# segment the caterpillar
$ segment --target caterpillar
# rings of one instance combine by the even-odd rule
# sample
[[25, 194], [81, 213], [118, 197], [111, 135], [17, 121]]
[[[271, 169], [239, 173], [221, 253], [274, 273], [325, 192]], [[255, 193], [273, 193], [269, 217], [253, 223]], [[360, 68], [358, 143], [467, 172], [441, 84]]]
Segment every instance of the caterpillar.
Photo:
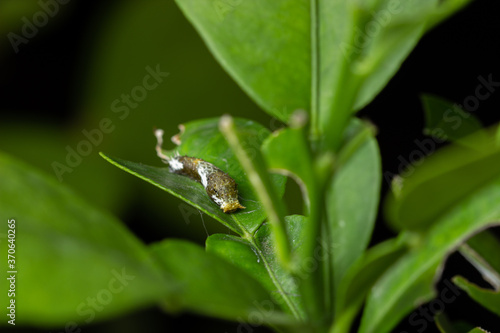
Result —
[[163, 130], [157, 128], [155, 135], [157, 139], [156, 152], [163, 162], [169, 165], [170, 172], [186, 176], [202, 184], [211, 200], [225, 213], [232, 213], [239, 209], [246, 209], [239, 203], [238, 196], [237, 183], [229, 175], [210, 163], [199, 158], [184, 156], [179, 156], [169, 157], [162, 153], [163, 134]]

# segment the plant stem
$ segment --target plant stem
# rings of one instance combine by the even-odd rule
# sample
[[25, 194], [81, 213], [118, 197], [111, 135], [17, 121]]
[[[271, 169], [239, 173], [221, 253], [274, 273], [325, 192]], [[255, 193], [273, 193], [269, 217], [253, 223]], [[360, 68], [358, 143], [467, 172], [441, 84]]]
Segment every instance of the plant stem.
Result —
[[324, 249], [321, 243], [322, 239], [321, 230], [325, 225], [324, 220], [326, 219], [325, 210], [324, 196], [326, 185], [324, 174], [330, 175], [329, 170], [333, 169], [333, 163], [332, 156], [327, 154], [327, 158], [323, 158], [315, 161], [312, 172], [315, 174], [314, 183], [311, 187], [311, 195], [309, 220], [304, 230], [303, 243], [301, 250], [298, 252], [300, 256], [299, 265], [299, 270], [307, 270], [309, 265], [313, 264], [312, 269], [308, 272], [299, 272], [304, 274], [299, 274], [295, 271], [296, 275], [302, 275], [301, 291], [308, 314], [313, 324], [318, 328], [323, 327], [328, 316], [326, 312], [328, 301], [324, 298], [329, 296], [324, 279], [324, 274], [329, 274], [331, 262], [328, 259], [324, 260], [325, 253], [329, 249]]
[[320, 79], [320, 61], [319, 42], [318, 1], [316, 0], [311, 0], [310, 4], [311, 48], [311, 108], [310, 112], [311, 116], [310, 133], [311, 141], [316, 142], [320, 134], [318, 124], [320, 93], [319, 94]]
[[282, 202], [278, 197], [269, 177], [259, 150], [255, 149], [253, 160], [249, 155], [241, 143], [235, 128], [233, 119], [228, 114], [220, 118], [219, 128], [247, 174], [250, 181], [266, 212], [269, 221], [273, 229], [274, 243], [277, 250], [278, 257], [286, 269], [290, 269], [290, 246], [286, 230], [284, 215], [284, 207]]

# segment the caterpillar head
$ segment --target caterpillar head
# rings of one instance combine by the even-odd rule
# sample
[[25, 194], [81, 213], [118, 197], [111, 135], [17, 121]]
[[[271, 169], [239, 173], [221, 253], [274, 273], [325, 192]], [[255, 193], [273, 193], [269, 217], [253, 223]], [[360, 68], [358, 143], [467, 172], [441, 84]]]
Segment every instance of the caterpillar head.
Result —
[[238, 198], [238, 194], [237, 185], [235, 181], [225, 173], [219, 170], [212, 173], [208, 176], [206, 189], [207, 193], [212, 200], [222, 209], [224, 213], [232, 213], [238, 209], [242, 209], [246, 208], [239, 203]]

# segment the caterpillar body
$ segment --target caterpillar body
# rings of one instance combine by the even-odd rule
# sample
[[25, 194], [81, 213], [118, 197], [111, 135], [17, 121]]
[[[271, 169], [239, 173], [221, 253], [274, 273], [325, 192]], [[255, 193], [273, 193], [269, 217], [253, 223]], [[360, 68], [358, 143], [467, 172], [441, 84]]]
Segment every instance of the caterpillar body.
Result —
[[158, 142], [156, 148], [157, 154], [165, 163], [169, 164], [170, 171], [174, 173], [186, 176], [202, 184], [211, 200], [218, 205], [221, 210], [225, 213], [231, 213], [237, 210], [246, 208], [239, 203], [238, 196], [237, 183], [229, 175], [210, 163], [199, 158], [184, 156], [179, 156], [169, 157], [163, 154], [161, 147], [163, 140], [163, 130], [159, 129], [154, 132]]

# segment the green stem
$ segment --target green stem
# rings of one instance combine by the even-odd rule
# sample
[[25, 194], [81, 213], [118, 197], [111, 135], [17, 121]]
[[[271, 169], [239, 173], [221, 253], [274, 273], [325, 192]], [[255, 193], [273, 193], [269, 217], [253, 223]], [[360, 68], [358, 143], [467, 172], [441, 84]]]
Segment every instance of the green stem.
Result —
[[308, 314], [314, 326], [319, 330], [324, 326], [329, 315], [327, 312], [328, 306], [330, 296], [326, 287], [325, 274], [328, 275], [331, 269], [331, 264], [327, 258], [324, 262], [326, 248], [325, 250], [320, 243], [322, 239], [321, 230], [327, 225], [323, 222], [326, 217], [324, 210], [325, 204], [323, 199], [325, 196], [326, 183], [323, 176], [331, 173], [325, 171], [333, 169], [333, 160], [329, 157], [315, 161], [312, 172], [315, 174], [314, 183], [311, 187], [310, 209], [309, 220], [304, 229], [303, 245], [299, 254], [299, 269], [303, 270], [313, 263], [315, 268], [309, 272], [300, 272], [301, 274], [295, 270], [295, 274], [302, 275], [301, 291]]
[[[338, 68], [338, 72], [331, 102], [329, 105], [322, 105], [320, 112], [320, 118], [322, 127], [321, 131], [325, 134], [322, 144], [322, 151], [337, 152], [340, 146], [344, 130], [352, 113], [363, 79], [367, 75], [366, 68], [363, 63], [359, 61], [362, 54], [357, 54], [351, 51], [351, 54], [342, 58]], [[362, 20], [366, 19], [361, 11], [357, 9], [353, 9], [351, 13], [352, 17], [352, 24], [346, 38], [346, 43], [353, 46], [356, 33], [355, 27], [361, 25]]]
[[[334, 315], [334, 290], [333, 283], [334, 279], [333, 264], [332, 266], [333, 260], [331, 253], [330, 248], [326, 248], [328, 249], [324, 249], [323, 255], [325, 259], [323, 261], [323, 281], [324, 299], [325, 305], [324, 305], [326, 316], [326, 320], [329, 324], [332, 320]], [[328, 223], [323, 223], [322, 228], [323, 226], [322, 232], [320, 236], [322, 240], [322, 244], [332, 244], [331, 237], [331, 231]], [[327, 207], [325, 204], [323, 207], [323, 216], [327, 217]]]
[[282, 202], [276, 193], [275, 189], [270, 180], [261, 155], [259, 150], [253, 151], [255, 158], [251, 158], [241, 143], [235, 128], [234, 122], [231, 116], [226, 115], [220, 118], [219, 127], [221, 132], [224, 136], [246, 173], [265, 211], [273, 229], [274, 243], [277, 250], [278, 257], [286, 269], [290, 269], [290, 246], [286, 230], [284, 215], [284, 207]]
[[319, 108], [320, 94], [319, 96], [320, 74], [320, 63], [319, 40], [318, 0], [311, 0], [310, 3], [311, 44], [311, 108], [310, 112], [311, 116], [310, 135], [313, 142], [317, 140], [320, 134], [318, 124]]

